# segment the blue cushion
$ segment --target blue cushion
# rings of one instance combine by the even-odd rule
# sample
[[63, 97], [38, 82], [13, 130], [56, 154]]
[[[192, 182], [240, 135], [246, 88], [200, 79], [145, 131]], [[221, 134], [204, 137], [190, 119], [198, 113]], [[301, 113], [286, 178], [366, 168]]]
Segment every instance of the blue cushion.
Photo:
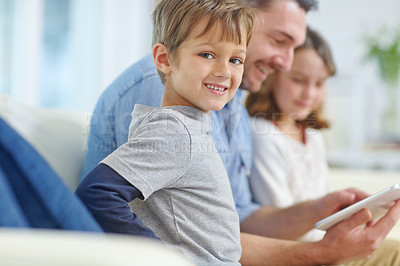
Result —
[[[4, 120], [0, 119], [0, 194], [2, 198], [0, 206], [0, 226], [7, 226], [41, 228], [74, 230], [95, 231], [100, 232], [102, 230], [83, 204], [68, 188], [37, 151], [7, 124]], [[3, 200], [5, 195], [6, 200]]]

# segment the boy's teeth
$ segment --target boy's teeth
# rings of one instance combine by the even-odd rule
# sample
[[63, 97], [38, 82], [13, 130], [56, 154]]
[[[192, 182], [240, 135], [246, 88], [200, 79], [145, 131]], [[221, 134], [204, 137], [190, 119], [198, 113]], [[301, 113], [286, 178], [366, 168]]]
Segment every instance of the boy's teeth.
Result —
[[211, 85], [206, 85], [207, 87], [213, 90], [220, 91], [224, 91], [225, 89], [226, 88], [215, 87], [217, 86]]

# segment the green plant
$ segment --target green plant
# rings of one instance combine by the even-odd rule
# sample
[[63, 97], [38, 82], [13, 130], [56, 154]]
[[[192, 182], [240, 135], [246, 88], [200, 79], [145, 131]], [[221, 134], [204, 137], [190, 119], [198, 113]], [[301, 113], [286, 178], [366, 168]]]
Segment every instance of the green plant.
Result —
[[[365, 38], [367, 50], [366, 58], [378, 61], [379, 69], [382, 80], [392, 87], [396, 86], [399, 79], [400, 71], [400, 30], [395, 30], [394, 34], [390, 37], [391, 34], [385, 29], [383, 29], [374, 36], [370, 35]], [[388, 39], [389, 36], [389, 41], [385, 42], [383, 40]]]
[[400, 28], [395, 30], [386, 28], [383, 28], [375, 34], [371, 35], [365, 37], [365, 43], [367, 48], [366, 55], [366, 59], [372, 60], [376, 60], [378, 64], [380, 76], [382, 80], [388, 86], [382, 86], [387, 88], [387, 97], [385, 103], [385, 108], [381, 118], [381, 133], [387, 136], [392, 136], [397, 134], [397, 118], [398, 114], [397, 110], [399, 107], [397, 98], [398, 84], [400, 73]]

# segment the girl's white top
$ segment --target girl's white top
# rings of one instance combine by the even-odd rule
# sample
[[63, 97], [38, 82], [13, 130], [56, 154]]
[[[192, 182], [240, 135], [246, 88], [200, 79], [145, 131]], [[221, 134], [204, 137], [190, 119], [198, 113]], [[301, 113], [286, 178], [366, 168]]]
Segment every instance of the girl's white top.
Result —
[[[251, 118], [251, 123], [254, 151], [254, 157], [252, 169], [250, 177], [250, 184], [255, 202], [265, 205], [270, 205], [285, 208], [297, 203], [322, 197], [329, 192], [331, 186], [328, 174], [328, 169], [325, 144], [322, 134], [317, 130], [308, 128], [305, 132], [306, 144], [296, 141], [288, 136], [271, 122], [262, 118]], [[305, 240], [317, 240], [323, 235], [321, 230], [315, 233], [311, 232], [301, 239]]]

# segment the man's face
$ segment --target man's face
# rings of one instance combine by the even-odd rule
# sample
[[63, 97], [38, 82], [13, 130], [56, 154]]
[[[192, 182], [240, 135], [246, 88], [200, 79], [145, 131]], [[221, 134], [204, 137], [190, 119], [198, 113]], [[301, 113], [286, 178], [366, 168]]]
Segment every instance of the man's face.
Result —
[[286, 71], [290, 69], [293, 59], [294, 48], [300, 45], [304, 42], [306, 33], [306, 12], [295, 1], [285, 0], [274, 1], [267, 10], [259, 10], [257, 15], [253, 32], [247, 51], [245, 66], [245, 70], [241, 87], [252, 92], [257, 92], [261, 87], [262, 82], [266, 79], [268, 75], [276, 70]]

